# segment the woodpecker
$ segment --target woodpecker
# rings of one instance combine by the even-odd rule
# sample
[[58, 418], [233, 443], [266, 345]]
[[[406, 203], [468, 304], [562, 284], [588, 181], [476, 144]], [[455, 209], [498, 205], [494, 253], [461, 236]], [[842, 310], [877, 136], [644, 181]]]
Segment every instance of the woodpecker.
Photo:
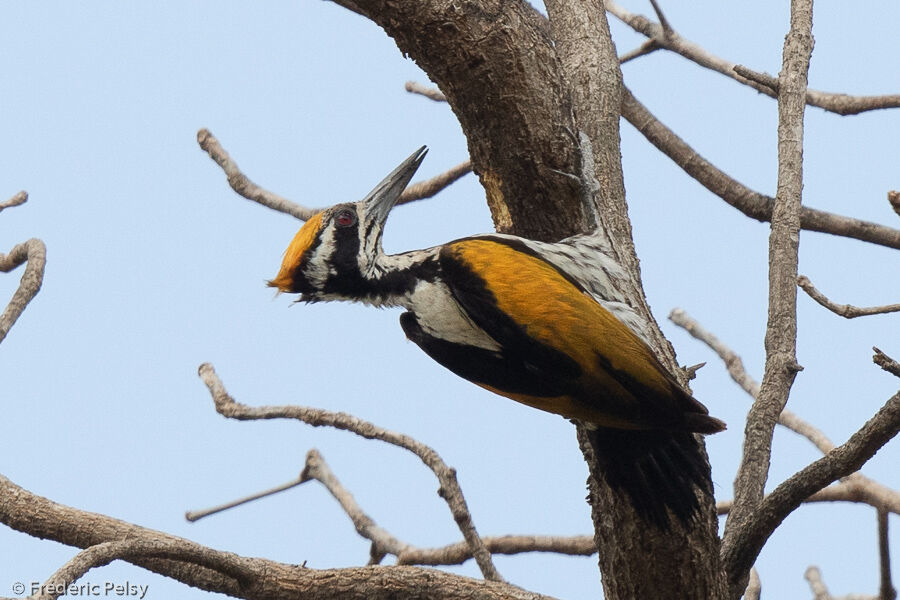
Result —
[[726, 429], [723, 422], [709, 415], [707, 408], [685, 391], [651, 351], [649, 324], [625, 302], [620, 283], [628, 277], [602, 235], [583, 234], [552, 244], [499, 233], [462, 238], [433, 248], [387, 255], [381, 244], [386, 218], [428, 152], [423, 146], [399, 165], [360, 202], [338, 204], [311, 216], [290, 242], [277, 275], [268, 284], [281, 292], [300, 294], [298, 302], [355, 301], [381, 307], [403, 307], [399, 322], [408, 339], [451, 372], [501, 396], [585, 424], [608, 484], [646, 520], [666, 530], [671, 513], [684, 524], [698, 514], [700, 494], [712, 495], [709, 469], [695, 433], [708, 434]]

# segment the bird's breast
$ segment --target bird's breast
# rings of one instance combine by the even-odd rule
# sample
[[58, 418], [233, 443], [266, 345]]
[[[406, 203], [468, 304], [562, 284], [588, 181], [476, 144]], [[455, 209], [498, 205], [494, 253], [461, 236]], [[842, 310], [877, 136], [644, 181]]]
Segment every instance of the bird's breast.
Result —
[[500, 345], [482, 329], [475, 324], [466, 312], [453, 296], [447, 285], [439, 281], [420, 281], [411, 292], [399, 303], [413, 313], [421, 329], [429, 335], [451, 343], [471, 346], [493, 351], [500, 351]]

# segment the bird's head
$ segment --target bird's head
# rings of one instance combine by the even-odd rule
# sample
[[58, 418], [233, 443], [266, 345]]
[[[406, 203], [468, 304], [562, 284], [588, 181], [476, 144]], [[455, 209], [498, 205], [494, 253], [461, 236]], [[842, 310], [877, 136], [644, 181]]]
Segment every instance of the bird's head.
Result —
[[371, 293], [376, 258], [382, 254], [381, 238], [388, 215], [420, 165], [427, 151], [424, 146], [406, 159], [359, 202], [339, 204], [320, 212], [309, 218], [287, 247], [278, 275], [267, 284], [282, 292], [301, 293], [301, 300], [308, 301], [339, 299], [364, 299]]

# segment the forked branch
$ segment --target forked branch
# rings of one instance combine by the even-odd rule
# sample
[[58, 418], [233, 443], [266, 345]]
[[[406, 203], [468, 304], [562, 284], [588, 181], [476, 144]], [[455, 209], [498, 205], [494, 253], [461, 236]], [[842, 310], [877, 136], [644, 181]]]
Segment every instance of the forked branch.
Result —
[[882, 351], [876, 347], [872, 347], [875, 354], [873, 356], [873, 362], [879, 366], [884, 370], [900, 378], [900, 363], [888, 356]]
[[[214, 135], [208, 129], [200, 129], [197, 135], [199, 145], [222, 169], [225, 173], [229, 184], [235, 192], [247, 199], [272, 209], [305, 221], [322, 209], [304, 206], [265, 189], [251, 181], [241, 170]], [[430, 179], [413, 184], [404, 191], [399, 200], [398, 205], [432, 197], [472, 170], [471, 161], [466, 161]]]
[[[607, 10], [635, 31], [644, 35], [658, 47], [674, 52], [704, 68], [717, 72], [770, 97], [777, 98], [779, 86], [778, 79], [768, 74], [756, 71], [714, 55], [697, 44], [682, 37], [666, 22], [662, 24], [653, 22], [644, 16], [630, 12], [611, 0], [606, 0]], [[869, 96], [856, 96], [809, 89], [806, 95], [806, 103], [840, 115], [853, 115], [868, 111], [900, 107], [900, 94]]]
[[[625, 87], [623, 91], [622, 116], [642, 134], [647, 140], [708, 190], [747, 216], [761, 222], [770, 222], [775, 198], [748, 188], [704, 158], [675, 133], [659, 120]], [[800, 215], [802, 229], [851, 238], [900, 250], [900, 230], [875, 223], [803, 206]], [[408, 81], [405, 89], [411, 93], [423, 95], [435, 101], [446, 100], [439, 90]]]
[[225, 173], [229, 184], [235, 192], [247, 199], [282, 213], [288, 214], [305, 221], [318, 211], [305, 207], [261, 187], [250, 180], [240, 169], [237, 164], [224, 149], [214, 135], [208, 129], [199, 129], [197, 136], [198, 144], [222, 169]]
[[[764, 514], [773, 521], [752, 525], [764, 539], [753, 538], [753, 542], [761, 548], [768, 536], [788, 514], [803, 502], [824, 502], [845, 501], [869, 504], [878, 510], [900, 514], [900, 493], [865, 476], [852, 466], [850, 455], [855, 453], [860, 466], [877, 451], [879, 447], [893, 437], [900, 426], [900, 402], [897, 395], [881, 411], [843, 446], [837, 448], [823, 432], [787, 410], [781, 413], [778, 422], [808, 439], [822, 451], [826, 456], [786, 481], [775, 490], [781, 496], [768, 495], [750, 520], [755, 524]], [[670, 320], [683, 328], [695, 338], [705, 343], [723, 359], [732, 378], [753, 397], [759, 392], [759, 384], [747, 374], [739, 356], [682, 310], [676, 308], [669, 316]], [[890, 371], [894, 361], [876, 349], [875, 362]], [[726, 514], [732, 507], [731, 500], [717, 504], [719, 514]], [[816, 465], [820, 465], [813, 485], [813, 476], [803, 474]], [[824, 467], [819, 464], [827, 459], [832, 469], [826, 477]], [[752, 564], [756, 555], [744, 557], [742, 565]], [[731, 547], [749, 543], [749, 538], [739, 539]], [[791, 487], [800, 485], [806, 486], [801, 492]], [[735, 565], [726, 561], [730, 574]], [[840, 483], [824, 487], [836, 479], [841, 479]], [[881, 425], [872, 424], [876, 419]], [[776, 520], [775, 513], [782, 515]]]
[[89, 569], [118, 558], [200, 589], [252, 600], [283, 600], [297, 598], [312, 600], [344, 600], [348, 599], [385, 600], [401, 597], [426, 597], [438, 600], [470, 600], [475, 597], [490, 600], [552, 600], [547, 597], [499, 582], [483, 581], [430, 569], [406, 566], [345, 568], [319, 570], [257, 558], [248, 558], [206, 547], [188, 540], [105, 516], [64, 506], [29, 492], [0, 475], [0, 523], [32, 536], [87, 549], [56, 573], [60, 579], [51, 578], [48, 582], [74, 580]]
[[[630, 123], [652, 144], [708, 190], [747, 216], [762, 222], [771, 221], [775, 199], [746, 187], [704, 158], [675, 133], [660, 121], [625, 88], [623, 96], [622, 115]], [[851, 238], [900, 250], [900, 230], [874, 223], [802, 206], [800, 214], [801, 229]]]
[[[826, 502], [840, 501], [864, 503], [879, 509], [884, 509], [900, 515], [900, 493], [864, 475], [859, 471], [841, 479], [840, 483], [822, 489], [805, 500], [805, 502]], [[708, 346], [723, 360], [732, 379], [742, 387], [750, 396], [755, 398], [759, 392], [759, 383], [745, 371], [741, 358], [732, 350], [682, 309], [674, 309], [669, 316], [671, 321], [684, 329], [691, 335]], [[831, 452], [836, 447], [826, 434], [788, 409], [784, 409], [778, 419], [778, 423], [808, 440], [824, 454]], [[900, 366], [894, 361], [876, 348], [873, 360], [890, 372], [892, 365], [897, 365], [900, 377]], [[727, 514], [731, 507], [731, 500], [718, 503], [719, 514]]]
[[9, 254], [0, 254], [0, 272], [10, 272], [23, 263], [27, 263], [19, 285], [8, 304], [0, 316], [0, 343], [4, 339], [12, 327], [41, 288], [46, 260], [46, 248], [43, 242], [35, 237], [13, 247]]
[[9, 208], [13, 207], [18, 206], [27, 202], [28, 196], [27, 191], [20, 191], [8, 200], [4, 202], [0, 203], [0, 211]]
[[891, 397], [873, 418], [843, 444], [783, 482], [768, 496], [764, 498], [757, 509], [749, 515], [743, 526], [736, 532], [734, 542], [727, 548], [723, 548], [723, 560], [727, 571], [731, 577], [749, 570], [764, 544], [775, 529], [806, 498], [836, 480], [854, 473], [882, 447], [900, 431], [900, 392]]
[[900, 304], [892, 304], [888, 305], [862, 308], [847, 304], [838, 304], [832, 301], [814, 286], [807, 276], [802, 275], [797, 278], [797, 285], [802, 289], [814, 300], [832, 312], [845, 318], [850, 319], [862, 316], [866, 316], [896, 312], [900, 311]]
[[368, 439], [376, 439], [406, 449], [415, 455], [434, 472], [440, 483], [439, 494], [447, 502], [452, 514], [485, 578], [494, 581], [503, 581], [493, 564], [490, 554], [476, 530], [454, 470], [448, 466], [433, 449], [409, 436], [388, 430], [349, 414], [302, 406], [251, 407], [238, 403], [230, 396], [211, 365], [205, 362], [199, 368], [199, 375], [207, 386], [214, 401], [217, 412], [229, 418], [241, 420], [276, 419], [295, 419], [313, 426], [326, 426], [351, 432]]
[[[472, 558], [472, 550], [465, 541], [441, 547], [425, 548], [414, 546], [398, 539], [382, 528], [360, 507], [351, 493], [341, 483], [318, 451], [314, 449], [308, 452], [304, 469], [296, 479], [263, 492], [207, 510], [189, 512], [186, 516], [191, 521], [270, 495], [281, 492], [313, 480], [320, 482], [338, 502], [353, 524], [360, 536], [371, 542], [370, 564], [378, 564], [388, 555], [396, 556], [397, 564], [412, 565], [459, 565]], [[492, 554], [514, 555], [529, 552], [542, 552], [586, 556], [597, 553], [592, 536], [507, 535], [500, 537], [483, 537], [484, 544]]]
[[889, 531], [888, 511], [883, 509], [877, 510], [877, 520], [880, 572], [879, 600], [896, 600], [897, 594], [892, 582], [892, 576], [890, 558]]

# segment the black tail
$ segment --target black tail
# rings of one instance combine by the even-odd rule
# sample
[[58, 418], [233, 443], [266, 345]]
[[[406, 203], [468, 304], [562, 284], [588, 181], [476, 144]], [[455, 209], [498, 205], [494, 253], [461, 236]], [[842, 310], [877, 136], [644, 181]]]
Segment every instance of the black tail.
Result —
[[697, 492], [713, 496], [710, 470], [699, 443], [694, 434], [686, 432], [627, 430], [600, 427], [587, 433], [609, 486], [626, 497], [639, 515], [645, 520], [664, 530], [668, 529], [670, 524], [669, 510], [682, 524], [686, 524], [699, 512], [700, 504]]

